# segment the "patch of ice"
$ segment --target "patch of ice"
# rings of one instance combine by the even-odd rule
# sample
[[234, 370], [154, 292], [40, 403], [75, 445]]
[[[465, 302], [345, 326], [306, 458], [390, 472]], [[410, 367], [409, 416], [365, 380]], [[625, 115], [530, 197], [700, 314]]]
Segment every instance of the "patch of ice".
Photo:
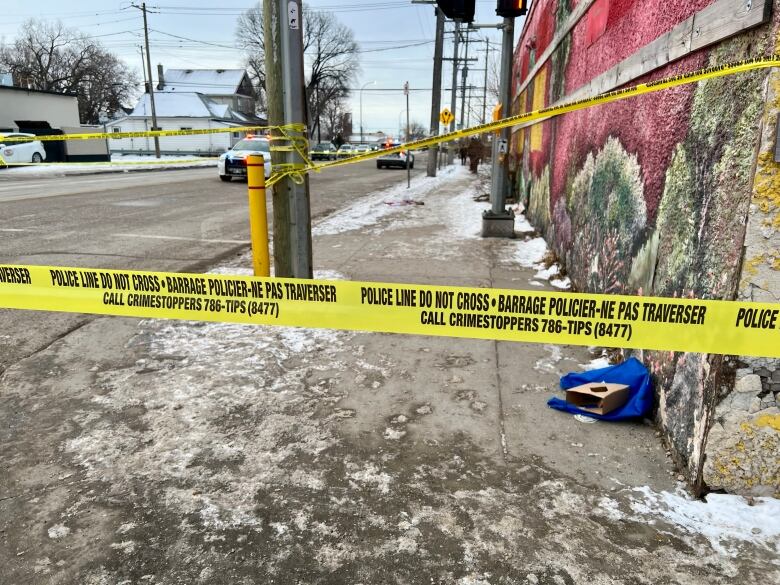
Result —
[[136, 547], [136, 543], [133, 541], [124, 541], [119, 543], [113, 543], [109, 546], [115, 550], [119, 550], [125, 554], [130, 554], [134, 551]]
[[550, 280], [553, 276], [557, 276], [560, 272], [560, 268], [558, 264], [553, 264], [549, 267], [540, 269], [536, 274], [534, 278], [542, 280]]
[[513, 256], [512, 259], [521, 266], [527, 268], [533, 268], [542, 261], [548, 250], [546, 241], [540, 237], [511, 242]]
[[516, 212], [514, 228], [516, 232], [532, 232], [536, 230], [529, 222], [524, 214]]
[[49, 538], [56, 539], [62, 539], [70, 534], [70, 528], [62, 524], [56, 524], [48, 529], [48, 534]]
[[399, 440], [406, 435], [406, 430], [398, 430], [391, 428], [386, 428], [384, 432], [384, 438], [388, 440]]
[[611, 365], [609, 359], [605, 356], [600, 356], [602, 357], [595, 358], [586, 364], [579, 365], [586, 371], [604, 368]]
[[370, 484], [376, 487], [380, 493], [385, 494], [389, 493], [390, 489], [390, 484], [392, 480], [391, 476], [384, 472], [379, 472], [378, 468], [373, 463], [369, 463], [361, 470], [350, 474], [350, 478], [363, 484]]
[[569, 290], [571, 287], [571, 281], [569, 277], [566, 277], [562, 279], [555, 279], [550, 281], [550, 284], [556, 288], [563, 290]]
[[556, 365], [559, 362], [563, 359], [563, 355], [561, 347], [556, 345], [545, 345], [544, 348], [551, 354], [547, 357], [538, 359], [533, 368], [538, 371], [544, 371], [554, 373], [558, 373]]
[[655, 492], [647, 486], [632, 489], [642, 497], [631, 501], [630, 505], [633, 511], [643, 517], [659, 517], [693, 535], [700, 534], [707, 538], [715, 551], [733, 557], [737, 556], [738, 550], [737, 542], [754, 544], [767, 550], [776, 555], [780, 554], [780, 500], [768, 497], [754, 499], [753, 506], [740, 496], [724, 494], [708, 494], [706, 502], [692, 499], [684, 494], [675, 494], [667, 492]]

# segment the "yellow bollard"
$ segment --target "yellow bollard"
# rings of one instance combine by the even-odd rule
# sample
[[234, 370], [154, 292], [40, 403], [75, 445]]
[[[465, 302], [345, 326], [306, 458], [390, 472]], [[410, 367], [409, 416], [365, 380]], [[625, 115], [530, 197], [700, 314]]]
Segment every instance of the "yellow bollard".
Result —
[[264, 168], [265, 161], [262, 155], [249, 155], [247, 159], [247, 172], [249, 207], [250, 229], [253, 260], [254, 276], [270, 277], [268, 230]]

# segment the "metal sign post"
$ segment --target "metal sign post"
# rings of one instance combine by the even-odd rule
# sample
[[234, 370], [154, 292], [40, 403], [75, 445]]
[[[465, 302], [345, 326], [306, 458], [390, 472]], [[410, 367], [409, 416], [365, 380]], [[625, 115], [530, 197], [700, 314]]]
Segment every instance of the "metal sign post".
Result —
[[[284, 94], [284, 116], [285, 124], [299, 124], [305, 128], [307, 121], [307, 109], [305, 90], [302, 26], [303, 13], [301, 0], [279, 0], [279, 14], [283, 15], [281, 40], [282, 50], [282, 78]], [[313, 278], [309, 180], [306, 173], [301, 184], [290, 182], [290, 218], [293, 278]], [[292, 149], [286, 156], [286, 164], [300, 165], [305, 162], [296, 150]], [[307, 131], [299, 132], [287, 131], [293, 138], [306, 142]]]
[[[482, 225], [482, 237], [514, 237], [514, 212], [506, 209], [506, 194], [509, 184], [508, 178], [507, 149], [511, 135], [511, 128], [505, 128], [500, 131], [500, 136], [493, 139], [492, 154], [492, 167], [491, 210], [483, 212]], [[512, 66], [513, 52], [514, 18], [505, 17], [503, 23], [503, 36], [501, 62], [500, 99], [502, 106], [502, 116], [510, 116]]]

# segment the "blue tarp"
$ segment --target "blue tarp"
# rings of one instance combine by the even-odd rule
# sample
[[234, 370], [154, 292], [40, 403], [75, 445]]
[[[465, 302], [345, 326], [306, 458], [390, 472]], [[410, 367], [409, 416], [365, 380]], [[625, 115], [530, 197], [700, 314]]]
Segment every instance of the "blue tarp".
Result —
[[652, 382], [648, 371], [640, 361], [632, 357], [621, 364], [579, 373], [570, 373], [562, 377], [560, 381], [561, 388], [565, 390], [584, 384], [592, 382], [600, 382], [626, 384], [629, 388], [629, 398], [625, 405], [605, 415], [599, 415], [579, 408], [559, 398], [553, 397], [546, 403], [552, 408], [575, 414], [581, 414], [603, 420], [611, 421], [642, 417], [650, 411], [653, 401]]

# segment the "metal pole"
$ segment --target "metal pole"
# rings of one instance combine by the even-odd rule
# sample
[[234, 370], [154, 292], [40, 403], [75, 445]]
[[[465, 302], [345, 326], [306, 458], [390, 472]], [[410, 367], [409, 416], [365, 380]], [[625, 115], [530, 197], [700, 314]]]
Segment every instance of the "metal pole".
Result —
[[[410, 138], [409, 105], [409, 97], [408, 88], [407, 86], [406, 97], [406, 143], [410, 142]], [[410, 188], [410, 160], [412, 155], [411, 150], [407, 147], [406, 156], [407, 184], [407, 188]]]
[[[431, 115], [430, 122], [430, 133], [433, 137], [439, 134], [439, 120], [441, 105], [441, 93], [443, 45], [444, 27], [444, 14], [437, 8], [435, 8], [436, 20], [436, 29], [433, 70], [432, 95]], [[438, 144], [431, 147], [428, 152], [427, 169], [427, 177], [435, 177], [437, 173], [437, 161], [439, 149]]]
[[[146, 49], [146, 58], [148, 74], [148, 83], [150, 100], [152, 115], [152, 130], [159, 130], [157, 120], [154, 96], [153, 78], [151, 64], [149, 45], [149, 40], [147, 20], [147, 11], [145, 2], [143, 2], [141, 8], [143, 15], [144, 30]], [[159, 159], [160, 157], [160, 150], [159, 137], [154, 135], [155, 157]]]
[[466, 28], [465, 33], [465, 48], [464, 65], [462, 71], [461, 107], [460, 116], [460, 129], [464, 127], [465, 112], [466, 106], [466, 90], [468, 71], [468, 62], [469, 36], [470, 31]]
[[487, 95], [488, 73], [489, 62], [490, 48], [490, 43], [489, 38], [486, 37], [485, 41], [486, 43], [486, 51], [485, 70], [483, 91], [482, 112], [481, 122], [482, 124], [486, 123], [486, 105]]
[[[450, 109], [453, 116], [452, 121], [450, 124], [450, 132], [454, 132], [455, 128], [456, 100], [458, 61], [458, 51], [460, 31], [459, 23], [455, 22], [453, 49], [452, 68], [451, 101], [451, 107]], [[448, 145], [448, 164], [453, 164], [455, 153], [455, 148], [457, 145], [450, 142]]]
[[265, 158], [261, 155], [250, 155], [247, 160], [247, 174], [250, 229], [254, 276], [270, 277], [267, 209], [266, 202], [265, 169]]
[[321, 106], [319, 90], [319, 82], [315, 87], [316, 92], [317, 112], [317, 117], [316, 121], [317, 127], [317, 142], [320, 143], [322, 142], [321, 137]]
[[[282, 77], [284, 92], [284, 114], [285, 124], [300, 124], [305, 126], [307, 118], [305, 91], [302, 29], [303, 12], [301, 0], [278, 0], [281, 24], [282, 66]], [[292, 267], [294, 278], [313, 278], [309, 177], [305, 174], [301, 185], [291, 181], [290, 190]], [[308, 132], [295, 132], [287, 129], [288, 135], [298, 142], [299, 148], [307, 148], [307, 140]], [[293, 165], [302, 165], [304, 161], [300, 154], [293, 149], [286, 155], [287, 163]]]
[[[494, 140], [492, 152], [493, 156], [492, 167], [492, 210], [495, 215], [505, 213], [505, 206], [506, 192], [508, 181], [506, 155], [504, 161], [500, 161], [499, 147], [501, 143], [508, 145], [511, 134], [510, 128], [506, 128], [501, 131], [500, 140]], [[511, 85], [513, 52], [514, 18], [504, 18], [501, 61], [500, 98], [502, 106], [502, 117], [510, 116]]]

